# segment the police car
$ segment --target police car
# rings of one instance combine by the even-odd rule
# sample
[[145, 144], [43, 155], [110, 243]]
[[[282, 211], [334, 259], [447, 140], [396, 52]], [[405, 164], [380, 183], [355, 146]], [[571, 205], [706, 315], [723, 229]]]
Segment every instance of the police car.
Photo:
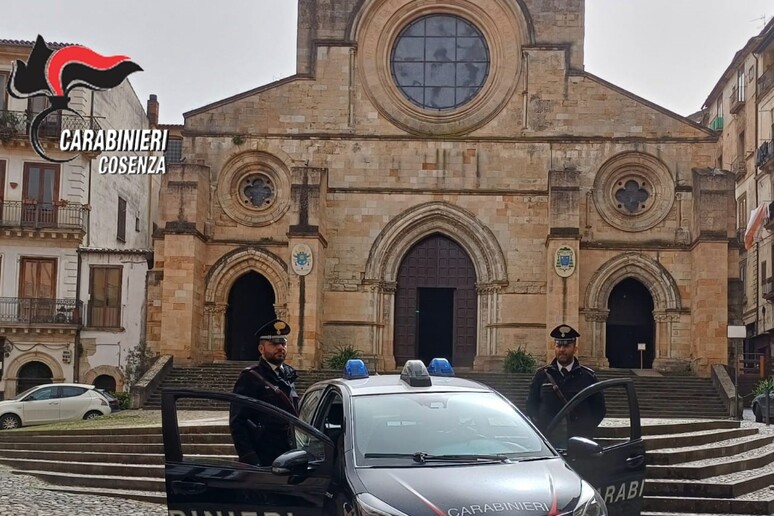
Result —
[[[400, 375], [370, 375], [362, 361], [348, 361], [343, 378], [317, 382], [304, 393], [298, 418], [265, 403], [234, 394], [186, 390], [163, 390], [162, 414], [165, 455], [165, 476], [169, 516], [229, 515], [234, 516], [496, 516], [500, 515], [639, 516], [645, 476], [645, 454], [636, 395], [630, 379], [615, 379], [597, 383], [576, 395], [553, 421], [545, 434], [559, 435], [569, 412], [587, 397], [603, 390], [607, 398], [617, 388], [629, 404], [630, 423], [624, 432], [593, 440], [577, 437], [555, 441], [567, 443], [560, 448], [551, 444], [508, 399], [482, 384], [454, 376], [449, 361], [434, 359], [427, 367], [420, 361], [408, 361]], [[192, 398], [246, 406], [286, 421], [294, 430], [296, 448], [278, 457], [270, 468], [239, 463], [233, 446], [222, 446], [222, 455], [204, 454], [181, 440], [176, 413], [178, 401]]]

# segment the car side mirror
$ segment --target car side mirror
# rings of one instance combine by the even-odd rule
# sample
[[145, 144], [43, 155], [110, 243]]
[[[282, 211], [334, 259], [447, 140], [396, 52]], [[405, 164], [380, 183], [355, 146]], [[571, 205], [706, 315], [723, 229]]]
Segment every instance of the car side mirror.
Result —
[[291, 450], [284, 453], [275, 459], [272, 465], [272, 473], [278, 475], [286, 475], [303, 472], [308, 468], [309, 460], [309, 456], [307, 450], [299, 450]]
[[567, 456], [570, 458], [584, 458], [602, 454], [604, 450], [603, 446], [592, 440], [584, 437], [573, 437], [569, 439], [567, 449]]

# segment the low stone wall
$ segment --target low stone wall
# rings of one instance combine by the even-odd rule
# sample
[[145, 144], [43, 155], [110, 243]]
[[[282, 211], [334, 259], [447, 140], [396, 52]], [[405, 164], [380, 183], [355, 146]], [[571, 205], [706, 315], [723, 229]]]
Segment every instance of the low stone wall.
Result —
[[142, 408], [150, 395], [159, 385], [173, 367], [173, 355], [162, 355], [156, 359], [154, 363], [138, 382], [130, 388], [130, 409], [136, 409]]
[[[725, 366], [721, 364], [716, 364], [712, 366], [711, 377], [712, 382], [720, 396], [725, 406], [729, 416], [740, 418], [743, 410], [742, 399], [737, 393], [733, 382], [729, 375]], [[733, 401], [736, 394], [738, 402], [737, 410], [735, 413]]]

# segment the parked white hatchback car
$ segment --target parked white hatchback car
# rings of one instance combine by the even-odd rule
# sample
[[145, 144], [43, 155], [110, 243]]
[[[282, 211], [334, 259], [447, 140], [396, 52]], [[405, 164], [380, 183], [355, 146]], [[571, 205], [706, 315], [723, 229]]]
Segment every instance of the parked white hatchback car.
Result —
[[36, 425], [62, 421], [85, 419], [91, 419], [111, 413], [111, 409], [107, 400], [97, 391], [93, 385], [64, 383], [40, 385], [26, 390], [12, 399], [0, 402], [0, 429], [12, 429], [24, 426]]

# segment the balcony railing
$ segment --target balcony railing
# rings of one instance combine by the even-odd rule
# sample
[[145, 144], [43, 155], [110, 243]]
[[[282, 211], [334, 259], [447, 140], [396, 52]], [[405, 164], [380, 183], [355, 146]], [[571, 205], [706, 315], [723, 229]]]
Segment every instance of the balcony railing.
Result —
[[744, 106], [745, 102], [744, 93], [739, 91], [736, 85], [732, 89], [731, 94], [729, 98], [730, 107], [729, 109], [732, 114], [739, 112]]
[[114, 307], [96, 306], [95, 303], [90, 302], [88, 305], [88, 315], [86, 325], [90, 328], [121, 328], [121, 307]]
[[0, 297], [0, 322], [7, 323], [46, 324], [56, 324], [79, 325], [81, 320], [80, 316], [82, 303], [75, 299], [22, 298]]
[[762, 297], [768, 301], [774, 301], [774, 278], [767, 278], [763, 285], [762, 293]]
[[[51, 114], [40, 124], [38, 136], [42, 138], [48, 138], [59, 139], [62, 129], [77, 130], [100, 130], [99, 117], [84, 115], [80, 116], [68, 113], [55, 112]], [[36, 114], [29, 111], [18, 111], [0, 110], [0, 142], [8, 142], [15, 138], [26, 138], [29, 132], [29, 127]]]
[[768, 93], [774, 85], [774, 66], [770, 66], [757, 80], [757, 95], [759, 99]]
[[49, 228], [64, 229], [76, 229], [85, 230], [87, 207], [80, 204], [64, 203], [60, 201], [52, 203], [41, 203], [26, 201], [1, 201], [0, 206], [0, 227], [9, 227], [29, 229]]
[[769, 140], [760, 145], [756, 151], [756, 167], [763, 169], [774, 169], [774, 140]]
[[741, 177], [746, 174], [746, 160], [742, 157], [735, 159], [731, 164], [731, 170], [736, 176]]

